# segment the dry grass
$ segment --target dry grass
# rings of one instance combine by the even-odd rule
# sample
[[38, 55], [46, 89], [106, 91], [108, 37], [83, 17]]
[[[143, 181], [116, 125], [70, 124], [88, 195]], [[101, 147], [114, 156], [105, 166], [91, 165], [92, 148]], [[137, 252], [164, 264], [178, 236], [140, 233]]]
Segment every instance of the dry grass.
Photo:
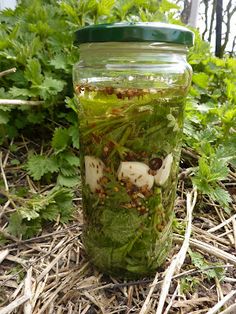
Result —
[[[92, 267], [86, 257], [81, 240], [83, 222], [79, 194], [75, 201], [75, 205], [78, 209], [72, 223], [65, 226], [58, 224], [46, 228], [40, 236], [26, 240], [17, 239], [6, 232], [6, 221], [8, 213], [13, 209], [8, 200], [0, 208], [1, 232], [9, 240], [8, 244], [0, 246], [0, 314], [15, 313], [19, 314], [64, 313], [77, 313], [84, 314], [101, 313], [108, 314], [117, 313], [164, 314], [168, 313], [193, 314], [207, 313], [211, 314], [220, 312], [225, 314], [236, 313], [235, 303], [236, 299], [236, 214], [228, 217], [220, 206], [206, 199], [201, 200], [205, 206], [200, 207], [199, 198], [196, 205], [196, 192], [187, 189], [185, 185], [186, 178], [182, 178], [179, 183], [178, 195], [175, 206], [176, 217], [180, 226], [187, 226], [185, 236], [175, 233], [173, 249], [167, 261], [153, 278], [143, 278], [138, 281], [132, 282], [123, 281], [103, 275]], [[25, 172], [10, 165], [10, 159], [16, 157], [6, 149], [1, 156], [1, 170], [6, 189], [11, 188], [15, 185], [23, 185], [40, 192], [44, 187], [37, 186], [26, 176]], [[193, 265], [187, 252], [188, 246], [193, 250], [201, 253], [210, 264], [208, 270], [213, 270], [217, 267], [213, 263], [218, 262], [226, 272], [221, 280], [214, 278], [209, 280], [205, 274]], [[228, 181], [234, 201], [232, 205], [234, 213], [236, 208], [235, 196], [236, 176], [232, 171]], [[25, 141], [17, 153], [22, 162], [26, 156], [27, 148]], [[184, 279], [190, 285], [183, 292]]]

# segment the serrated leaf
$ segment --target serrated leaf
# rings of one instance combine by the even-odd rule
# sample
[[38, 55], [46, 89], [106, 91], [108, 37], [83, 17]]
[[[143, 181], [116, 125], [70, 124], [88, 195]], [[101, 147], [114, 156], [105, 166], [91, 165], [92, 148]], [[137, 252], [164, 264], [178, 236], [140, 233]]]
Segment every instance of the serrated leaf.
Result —
[[1, 110], [0, 111], [0, 124], [7, 124], [9, 120], [10, 116], [8, 112]]
[[72, 144], [74, 148], [78, 149], [80, 148], [79, 137], [79, 130], [77, 125], [73, 125], [69, 127], [68, 131], [70, 136], [71, 136], [72, 140]]
[[27, 171], [31, 177], [35, 180], [40, 180], [45, 174], [50, 173], [57, 172], [58, 170], [58, 165], [56, 161], [52, 158], [40, 155], [35, 155], [30, 157], [29, 158], [26, 167]]
[[46, 76], [44, 80], [40, 86], [38, 86], [39, 90], [39, 94], [42, 98], [46, 100], [51, 98], [50, 97], [53, 95], [56, 95], [63, 90], [64, 87], [66, 83], [64, 81], [57, 79], [55, 79], [49, 76]]
[[216, 266], [217, 266], [217, 263], [213, 263], [211, 264], [205, 260], [205, 259], [202, 254], [198, 253], [200, 252], [195, 252], [190, 249], [189, 248], [188, 253], [190, 256], [192, 264], [198, 269], [202, 271], [203, 274], [207, 275], [207, 277], [209, 280], [214, 278], [221, 279], [224, 274], [224, 269], [219, 266], [220, 267], [211, 268], [213, 269], [208, 269], [211, 265]]
[[[126, 210], [119, 210], [118, 212], [110, 210], [105, 210], [102, 212], [101, 223], [105, 226], [103, 230], [103, 231], [106, 236], [107, 237], [111, 239], [111, 241], [121, 243], [119, 244], [124, 244], [128, 242], [134, 235], [140, 226], [141, 221], [140, 221], [139, 217], [135, 213], [131, 211], [127, 212]], [[115, 207], [115, 202], [114, 205]]]
[[7, 227], [7, 231], [11, 234], [20, 237], [20, 235], [25, 234], [25, 233], [27, 229], [26, 225], [23, 223], [23, 219], [19, 212], [15, 212], [11, 214], [9, 218], [9, 222]]
[[41, 66], [38, 60], [36, 59], [30, 59], [27, 64], [25, 72], [25, 77], [35, 85], [37, 85], [36, 86], [41, 84], [43, 80], [43, 76], [41, 73]]
[[39, 218], [26, 222], [26, 229], [24, 233], [22, 233], [24, 239], [25, 238], [30, 238], [37, 235], [38, 233], [42, 231], [42, 223], [41, 218]]
[[33, 208], [31, 207], [29, 211], [29, 208], [25, 207], [21, 207], [18, 211], [23, 219], [29, 220], [27, 221], [33, 220], [39, 217], [40, 216], [39, 211], [41, 209], [37, 208]]
[[66, 165], [62, 167], [60, 167], [61, 174], [66, 177], [72, 177], [76, 175], [77, 175], [77, 169], [74, 167], [67, 164], [68, 165]]
[[65, 161], [71, 166], [79, 167], [80, 165], [80, 158], [76, 156], [72, 153], [68, 152], [64, 152], [62, 156]]
[[30, 90], [25, 88], [21, 88], [14, 87], [10, 88], [9, 93], [9, 94], [13, 96], [13, 98], [24, 97], [24, 96], [28, 97], [36, 95]]
[[79, 176], [75, 176], [71, 177], [63, 176], [61, 173], [59, 176], [58, 174], [57, 182], [59, 185], [67, 187], [74, 187], [80, 183], [80, 179]]
[[55, 151], [55, 153], [57, 153], [61, 152], [66, 149], [70, 142], [70, 136], [68, 130], [69, 129], [62, 128], [59, 128], [55, 129], [52, 140], [52, 146]]
[[73, 194], [71, 190], [71, 189], [64, 188], [60, 188], [60, 191], [54, 198], [60, 210], [60, 222], [65, 223], [72, 219], [72, 215], [75, 209], [73, 206], [73, 201], [72, 203], [73, 198]]
[[219, 204], [225, 207], [228, 207], [230, 202], [232, 201], [231, 197], [229, 193], [229, 192], [218, 186], [212, 191], [211, 195], [212, 199], [218, 202], [219, 202]]
[[50, 61], [50, 65], [54, 66], [56, 70], [57, 69], [60, 69], [67, 70], [67, 62], [66, 57], [62, 54], [58, 54]]
[[193, 82], [198, 86], [204, 89], [206, 89], [209, 83], [209, 77], [206, 73], [202, 72], [198, 72], [200, 73], [194, 73], [192, 79]]
[[59, 208], [57, 204], [49, 204], [48, 206], [41, 210], [40, 215], [42, 219], [50, 221], [56, 221], [56, 220], [58, 216], [60, 211], [59, 212]]
[[179, 10], [181, 8], [178, 5], [170, 1], [166, 0], [162, 0], [161, 3], [160, 10], [165, 13], [173, 9]]

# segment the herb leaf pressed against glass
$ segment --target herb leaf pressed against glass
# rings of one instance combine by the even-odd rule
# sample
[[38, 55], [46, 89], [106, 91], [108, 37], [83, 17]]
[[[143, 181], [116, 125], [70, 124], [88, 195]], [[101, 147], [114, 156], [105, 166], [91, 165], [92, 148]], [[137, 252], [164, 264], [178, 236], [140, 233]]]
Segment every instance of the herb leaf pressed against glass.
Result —
[[80, 128], [81, 168], [83, 184], [83, 202], [86, 227], [84, 234], [84, 244], [93, 263], [105, 272], [130, 277], [150, 274], [163, 262], [171, 244], [171, 230], [177, 170], [177, 166], [179, 158], [183, 119], [183, 98], [179, 97], [171, 98], [161, 97], [157, 90], [153, 94], [145, 90], [119, 89], [119, 95], [112, 93], [112, 88], [98, 89], [94, 90], [92, 85], [85, 89], [77, 85], [76, 89], [80, 106], [79, 112]]

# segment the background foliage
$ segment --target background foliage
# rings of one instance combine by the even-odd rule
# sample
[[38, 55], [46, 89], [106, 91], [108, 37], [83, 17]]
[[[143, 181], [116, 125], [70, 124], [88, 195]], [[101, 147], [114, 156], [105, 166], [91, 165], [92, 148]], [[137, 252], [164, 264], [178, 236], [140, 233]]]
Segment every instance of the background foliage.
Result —
[[[79, 49], [73, 45], [73, 33], [80, 27], [88, 24], [121, 21], [160, 21], [181, 24], [178, 18], [178, 6], [166, 0], [159, 1], [129, 0], [104, 0], [100, 1], [92, 0], [79, 1], [75, 0], [53, 1], [23, 0], [15, 11], [8, 9], [0, 13], [0, 56], [1, 72], [16, 66], [17, 72], [0, 77], [0, 99], [15, 99], [43, 101], [41, 106], [0, 106], [0, 142], [3, 148], [11, 149], [17, 151], [17, 144], [11, 145], [13, 138], [15, 143], [23, 136], [44, 145], [29, 151], [27, 162], [13, 161], [36, 182], [56, 186], [44, 194], [36, 195], [27, 190], [21, 195], [13, 189], [6, 193], [4, 189], [4, 182], [0, 180], [1, 194], [19, 204], [17, 211], [10, 215], [8, 230], [13, 234], [28, 237], [40, 231], [45, 221], [56, 221], [59, 215], [62, 222], [68, 221], [73, 213], [72, 198], [79, 185], [79, 147], [77, 125], [76, 105], [73, 98], [72, 77], [72, 65], [79, 60]], [[186, 117], [181, 168], [189, 172], [189, 186], [195, 185], [202, 194], [216, 201], [229, 213], [231, 200], [230, 194], [220, 182], [226, 179], [229, 172], [235, 166], [236, 136], [235, 128], [236, 122], [236, 60], [232, 58], [217, 59], [211, 54], [208, 43], [202, 41], [197, 31], [195, 45], [190, 51], [188, 57], [194, 72], [192, 86], [186, 107]], [[62, 199], [59, 195], [65, 195]]]

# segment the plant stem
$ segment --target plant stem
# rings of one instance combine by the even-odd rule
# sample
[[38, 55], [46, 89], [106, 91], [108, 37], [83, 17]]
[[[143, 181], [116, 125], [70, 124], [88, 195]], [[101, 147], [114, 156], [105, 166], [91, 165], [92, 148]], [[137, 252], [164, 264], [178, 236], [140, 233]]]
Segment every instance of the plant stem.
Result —
[[11, 73], [15, 73], [17, 69], [15, 67], [1, 72], [0, 73], [0, 77], [2, 77], [6, 75]]
[[0, 99], [0, 105], [25, 105], [36, 106], [44, 104], [44, 101], [31, 101], [15, 99]]

